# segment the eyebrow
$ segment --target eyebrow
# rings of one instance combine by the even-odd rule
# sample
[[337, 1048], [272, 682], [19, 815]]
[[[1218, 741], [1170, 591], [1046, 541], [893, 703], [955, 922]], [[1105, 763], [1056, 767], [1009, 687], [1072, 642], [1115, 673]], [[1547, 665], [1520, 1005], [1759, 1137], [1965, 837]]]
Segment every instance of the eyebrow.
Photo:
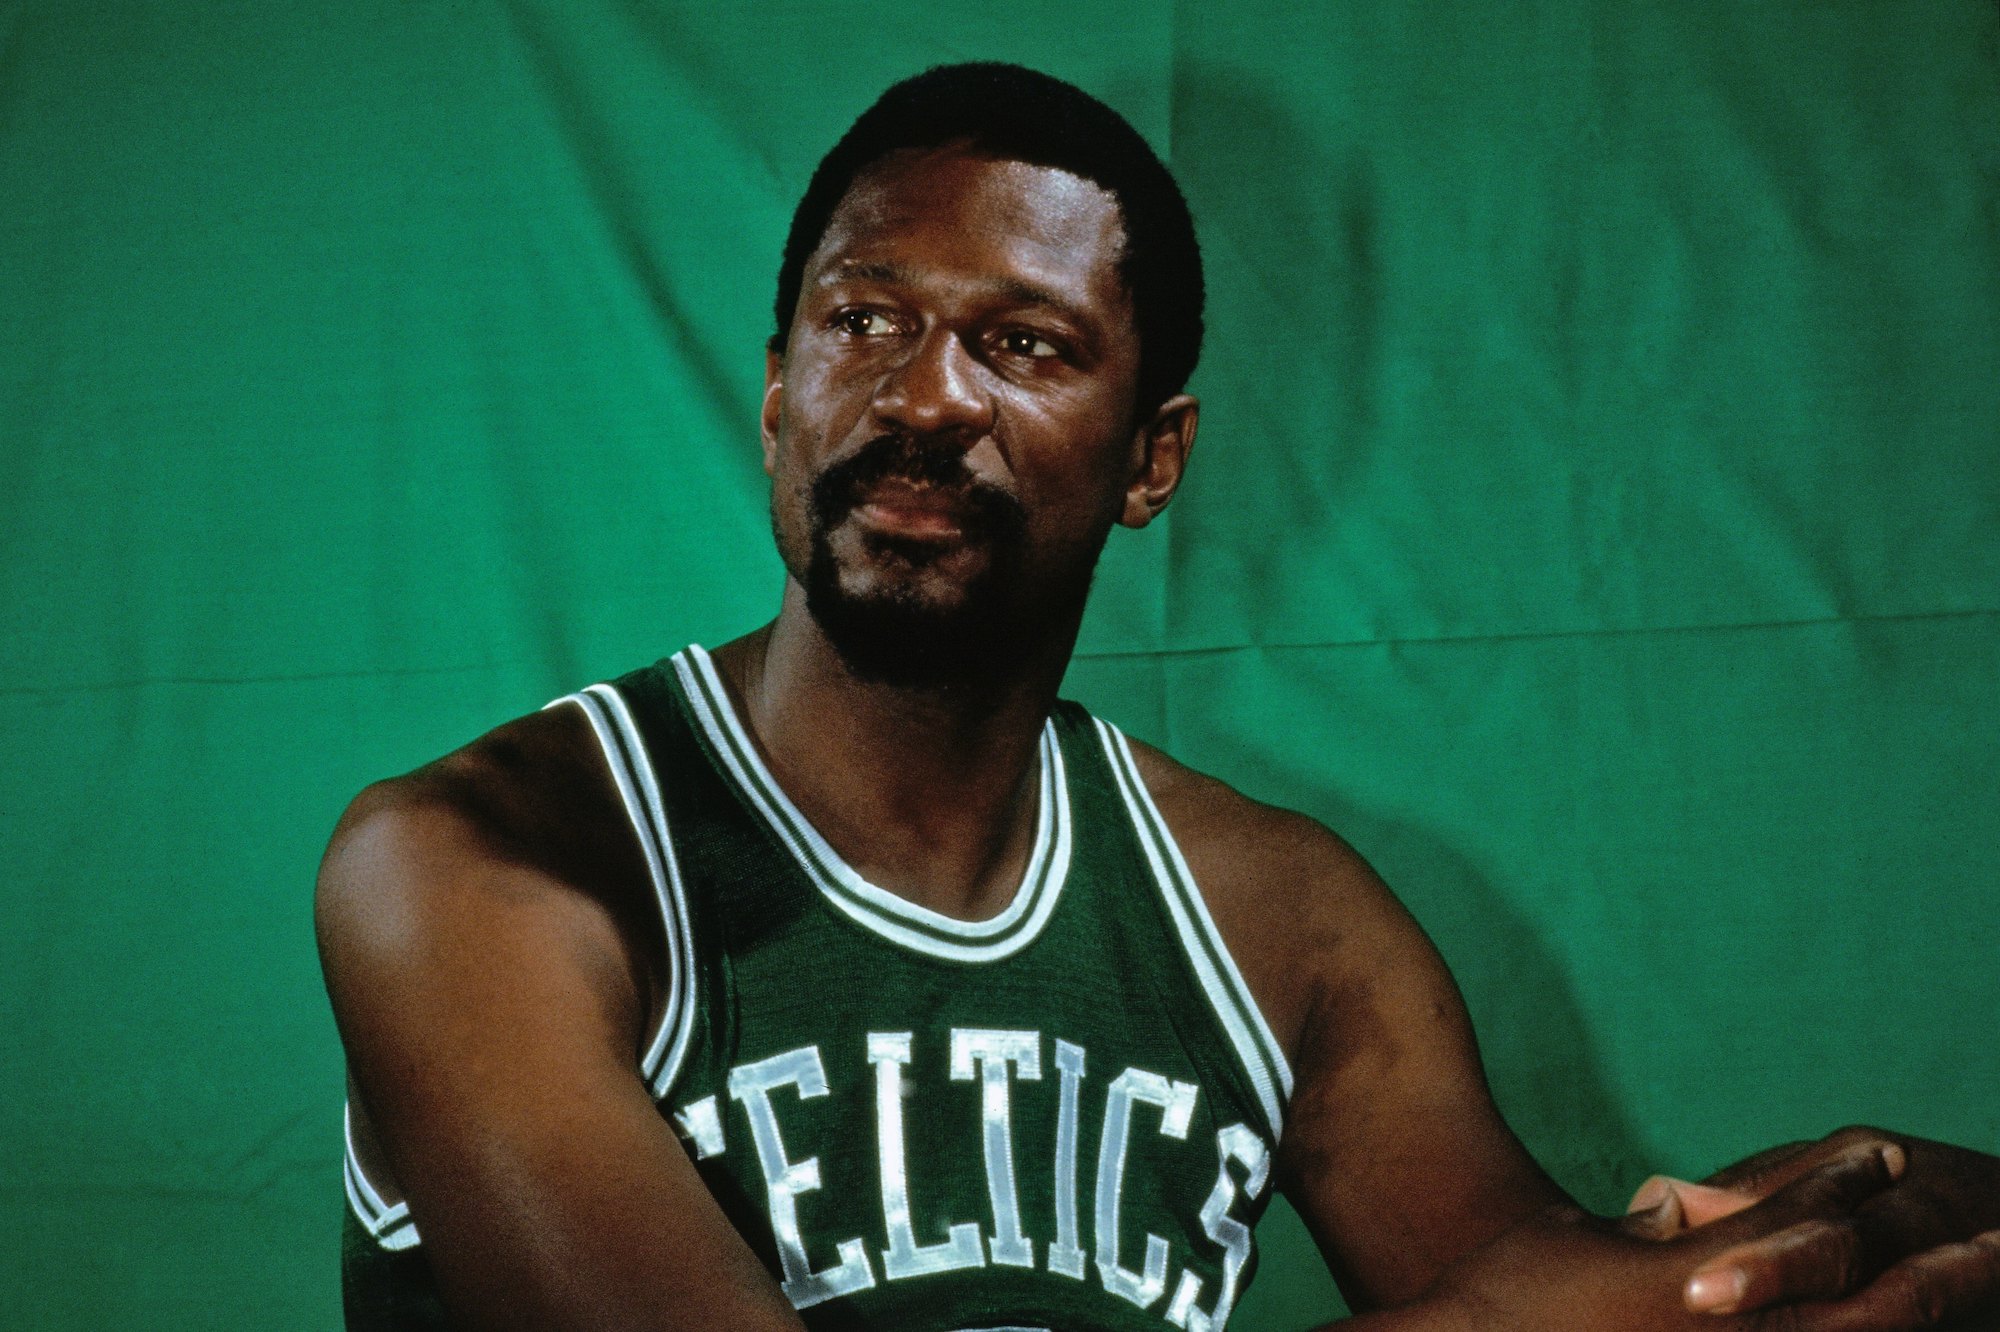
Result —
[[[899, 264], [850, 259], [836, 262], [821, 277], [817, 285], [828, 285], [843, 281], [874, 281], [894, 285], [916, 286], [921, 284], [914, 270]], [[990, 285], [1009, 300], [1020, 304], [1044, 306], [1055, 311], [1073, 323], [1086, 326], [1089, 322], [1072, 303], [1046, 288], [1014, 278], [995, 279]]]
[[914, 274], [903, 265], [847, 259], [835, 263], [820, 278], [818, 285], [827, 285], [838, 281], [855, 280], [876, 281], [910, 286], [914, 281]]

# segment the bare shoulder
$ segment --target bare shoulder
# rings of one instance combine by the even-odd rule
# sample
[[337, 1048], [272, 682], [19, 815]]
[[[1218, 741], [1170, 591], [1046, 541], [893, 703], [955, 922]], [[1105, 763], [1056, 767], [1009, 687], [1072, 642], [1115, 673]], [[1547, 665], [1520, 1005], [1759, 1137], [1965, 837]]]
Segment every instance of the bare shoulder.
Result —
[[1396, 966], [1407, 951], [1429, 947], [1418, 928], [1369, 864], [1337, 833], [1303, 813], [1259, 801], [1136, 740], [1131, 744], [1139, 771], [1181, 849], [1232, 954], [1289, 1057], [1297, 1058], [1307, 1021], [1317, 1005], [1337, 1001], [1342, 991], [1367, 986], [1370, 973]]
[[458, 1049], [476, 1049], [482, 1032], [526, 994], [544, 990], [556, 999], [543, 1002], [532, 1020], [559, 1023], [626, 1063], [655, 996], [660, 948], [643, 858], [587, 721], [578, 709], [563, 707], [521, 717], [408, 774], [372, 784], [353, 799], [336, 828], [317, 877], [315, 921], [325, 981], [360, 1096], [354, 1107], [359, 1149], [372, 1156], [373, 1122], [407, 1091], [415, 1051], [462, 1035]]
[[790, 1306], [721, 1211], [657, 1109], [638, 1059], [647, 1017], [656, 1012], [664, 946], [649, 874], [586, 717], [567, 706], [510, 722], [451, 755], [359, 794], [336, 830], [320, 874], [316, 911], [323, 967], [350, 1070], [350, 1137], [361, 1174], [388, 1202], [405, 1202], [455, 1326], [800, 1328]]
[[407, 774], [374, 783], [355, 796], [336, 827], [325, 862], [337, 886], [346, 881], [346, 871], [382, 860], [418, 865], [436, 855], [464, 855], [538, 865], [565, 877], [603, 843], [604, 826], [617, 820], [616, 797], [585, 718], [576, 708], [557, 708], [534, 713], [503, 724], [465, 746]]
[[[527, 881], [540, 880], [617, 910], [644, 871], [637, 847], [587, 721], [579, 710], [565, 706], [511, 720], [463, 747], [407, 774], [371, 784], [353, 799], [336, 827], [321, 867], [318, 898], [322, 926], [361, 925], [361, 917], [421, 906], [424, 899], [516, 891]], [[503, 867], [520, 873], [492, 874]]]

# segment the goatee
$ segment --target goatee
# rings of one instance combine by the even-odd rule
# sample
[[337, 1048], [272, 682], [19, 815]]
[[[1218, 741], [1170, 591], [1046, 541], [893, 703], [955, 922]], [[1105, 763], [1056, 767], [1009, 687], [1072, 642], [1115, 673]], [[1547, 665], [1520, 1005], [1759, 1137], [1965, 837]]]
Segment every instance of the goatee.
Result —
[[[856, 678], [907, 688], [942, 689], [1010, 677], [1034, 641], [1030, 618], [1018, 604], [1026, 515], [1018, 499], [971, 476], [959, 442], [890, 433], [876, 438], [817, 477], [810, 494], [810, 545], [801, 579], [808, 611]], [[833, 534], [864, 500], [869, 488], [891, 478], [949, 495], [960, 532], [950, 544], [872, 533], [859, 538], [878, 563], [905, 568], [908, 577], [869, 594], [847, 589], [832, 544]], [[953, 600], [941, 603], [924, 595], [922, 574], [954, 551], [958, 542], [979, 543], [987, 556]]]

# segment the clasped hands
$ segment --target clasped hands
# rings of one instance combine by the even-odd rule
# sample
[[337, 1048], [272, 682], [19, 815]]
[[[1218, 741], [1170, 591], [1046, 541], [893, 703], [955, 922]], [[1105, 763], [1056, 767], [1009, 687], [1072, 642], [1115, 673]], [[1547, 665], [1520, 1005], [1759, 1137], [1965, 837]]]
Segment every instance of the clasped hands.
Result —
[[1639, 1188], [1628, 1216], [1611, 1222], [1566, 1208], [1510, 1232], [1448, 1273], [1435, 1292], [1461, 1312], [1464, 1327], [1484, 1329], [1707, 1329], [1711, 1332], [1887, 1332], [1902, 1329], [2000, 1329], [2000, 1158], [1911, 1137], [1858, 1128], [1762, 1153], [1697, 1184], [1657, 1176]]

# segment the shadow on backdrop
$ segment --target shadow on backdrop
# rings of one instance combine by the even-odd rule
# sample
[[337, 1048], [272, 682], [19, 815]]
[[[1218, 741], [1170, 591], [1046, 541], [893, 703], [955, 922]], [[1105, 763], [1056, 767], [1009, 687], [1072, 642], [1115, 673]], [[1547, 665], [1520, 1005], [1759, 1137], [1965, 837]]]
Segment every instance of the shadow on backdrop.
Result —
[[[1257, 797], [1300, 808], [1343, 834], [1377, 867], [1437, 943], [1468, 1001], [1497, 1101], [1510, 1124], [1561, 1184], [1588, 1207], [1616, 1210], [1647, 1172], [1650, 1151], [1606, 1081], [1559, 946], [1441, 831], [1369, 812], [1362, 797], [1339, 790], [1338, 757], [1299, 743], [1270, 702], [1236, 687], [1231, 718], [1177, 716], [1176, 698], [1214, 695], [1168, 682], [1188, 669], [1224, 675], [1273, 628], [1289, 643], [1340, 641], [1347, 628], [1292, 621], [1260, 627], [1255, 617], [1266, 605], [1298, 605], [1298, 596], [1269, 596], [1269, 580], [1296, 576], [1286, 546], [1317, 539], [1340, 522], [1339, 504], [1384, 441], [1376, 419], [1382, 315], [1377, 181], [1362, 146], [1341, 151], [1339, 134], [1312, 134], [1247, 71], [1183, 58], [1176, 68], [1171, 154], [1201, 230], [1214, 312], [1262, 311], [1263, 318], [1210, 326], [1208, 369], [1195, 386], [1206, 406], [1204, 443], [1182, 503], [1174, 507], [1167, 555], [1165, 639], [1158, 652], [1084, 649], [1072, 669], [1066, 689], [1142, 735]], [[1233, 1317], [1240, 1326], [1282, 1332], [1312, 1326], [1341, 1311], [1323, 1262], [1295, 1213], [1279, 1199], [1260, 1227], [1261, 1273]], [[1337, 444], [1287, 466], [1229, 467], [1229, 439], [1254, 433], [1270, 438], [1332, 439]], [[1258, 534], [1248, 550], [1229, 549], [1247, 531]]]

